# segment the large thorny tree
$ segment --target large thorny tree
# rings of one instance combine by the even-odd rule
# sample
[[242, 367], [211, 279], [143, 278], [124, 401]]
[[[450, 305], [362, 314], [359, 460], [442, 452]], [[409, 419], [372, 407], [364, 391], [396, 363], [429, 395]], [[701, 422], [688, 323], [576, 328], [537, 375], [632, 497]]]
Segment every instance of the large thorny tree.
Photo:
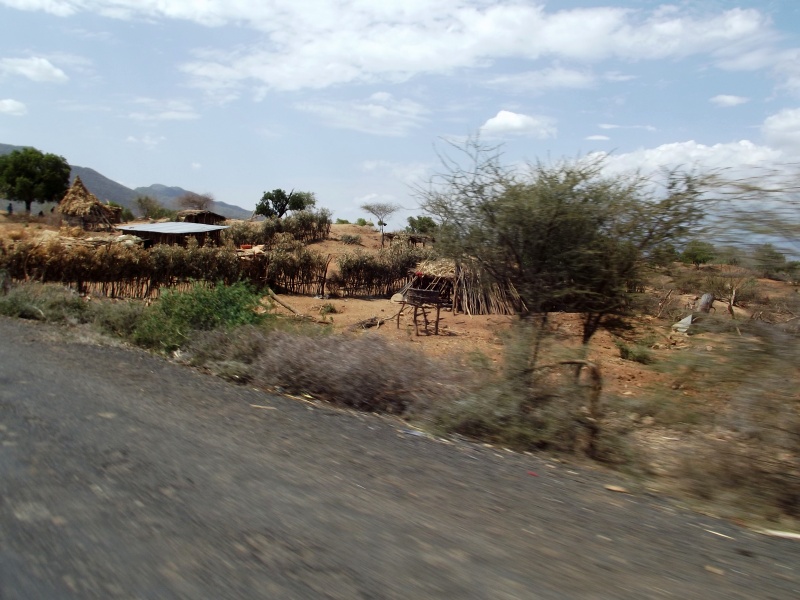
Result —
[[30, 213], [32, 202], [42, 203], [50, 201], [57, 202], [61, 201], [69, 186], [70, 173], [70, 166], [63, 157], [52, 154], [45, 154], [34, 148], [25, 148], [0, 157], [0, 192], [9, 199], [24, 202], [26, 213]]
[[441, 222], [437, 238], [441, 249], [456, 260], [475, 262], [497, 283], [516, 290], [519, 314], [545, 316], [552, 311], [578, 312], [583, 317], [583, 340], [586, 344], [607, 317], [623, 313], [631, 291], [637, 289], [642, 262], [664, 243], [681, 239], [703, 219], [702, 178], [679, 172], [665, 173], [661, 189], [638, 175], [604, 176], [602, 158], [566, 161], [550, 165], [536, 163], [522, 171], [502, 165], [499, 150], [472, 139], [459, 149], [462, 161], [443, 157], [444, 171], [420, 192], [422, 208]]

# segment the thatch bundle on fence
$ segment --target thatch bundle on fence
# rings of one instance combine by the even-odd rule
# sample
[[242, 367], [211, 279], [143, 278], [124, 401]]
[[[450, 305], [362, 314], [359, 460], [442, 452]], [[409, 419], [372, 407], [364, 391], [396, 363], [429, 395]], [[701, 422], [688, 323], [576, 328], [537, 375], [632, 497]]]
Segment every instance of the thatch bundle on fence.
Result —
[[520, 299], [513, 287], [502, 287], [490, 279], [483, 269], [474, 261], [456, 263], [456, 261], [449, 259], [424, 260], [414, 267], [411, 280], [399, 292], [403, 293], [410, 288], [429, 290], [438, 290], [441, 300], [451, 300], [454, 313], [460, 311], [470, 315], [487, 314], [515, 314], [520, 306]]
[[111, 229], [112, 225], [120, 223], [122, 208], [103, 204], [99, 201], [97, 197], [90, 193], [77, 175], [75, 180], [65, 196], [58, 205], [57, 209], [70, 226], [78, 226], [85, 229], [96, 229], [100, 228]]

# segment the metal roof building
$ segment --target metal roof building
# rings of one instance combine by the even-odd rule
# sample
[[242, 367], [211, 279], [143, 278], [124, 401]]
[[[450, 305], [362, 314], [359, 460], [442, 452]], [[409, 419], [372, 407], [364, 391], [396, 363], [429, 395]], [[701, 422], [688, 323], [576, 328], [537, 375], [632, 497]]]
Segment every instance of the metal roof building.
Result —
[[117, 226], [116, 229], [135, 234], [142, 239], [149, 240], [153, 243], [168, 244], [177, 244], [184, 245], [189, 236], [195, 237], [199, 245], [212, 244], [217, 245], [221, 244], [221, 231], [227, 228], [227, 226], [212, 225], [183, 222], [164, 222], [159, 223]]

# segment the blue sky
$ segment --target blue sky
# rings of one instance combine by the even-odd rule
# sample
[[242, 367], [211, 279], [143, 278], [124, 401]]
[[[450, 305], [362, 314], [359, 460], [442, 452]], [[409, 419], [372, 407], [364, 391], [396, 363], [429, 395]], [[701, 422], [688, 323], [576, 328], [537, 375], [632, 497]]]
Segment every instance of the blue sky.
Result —
[[358, 207], [368, 201], [387, 201], [405, 207], [389, 223], [401, 227], [407, 216], [419, 213], [411, 187], [436, 171], [441, 140], [479, 134], [484, 140], [503, 144], [507, 160], [548, 160], [609, 151], [609, 169], [647, 169], [678, 165], [740, 169], [786, 165], [800, 161], [800, 1], [709, 0], [686, 2], [564, 0], [557, 2], [519, 0], [0, 0], [0, 143], [35, 146], [132, 187], [161, 183], [213, 194], [217, 199], [252, 209], [264, 190], [278, 188], [310, 190], [339, 218], [366, 216]]

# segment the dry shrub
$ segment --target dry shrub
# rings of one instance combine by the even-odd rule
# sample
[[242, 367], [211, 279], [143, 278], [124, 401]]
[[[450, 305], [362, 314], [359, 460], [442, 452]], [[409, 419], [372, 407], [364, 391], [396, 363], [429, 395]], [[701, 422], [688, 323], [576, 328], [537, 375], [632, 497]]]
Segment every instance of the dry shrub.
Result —
[[355, 297], [372, 296], [387, 296], [403, 286], [408, 281], [410, 272], [421, 262], [433, 258], [433, 251], [402, 244], [394, 244], [374, 255], [365, 252], [359, 249], [354, 252], [344, 254], [337, 259], [338, 272], [331, 276], [328, 285], [330, 291], [335, 294]]
[[403, 414], [421, 410], [435, 402], [457, 394], [464, 379], [464, 373], [423, 356], [410, 348], [392, 345], [377, 335], [352, 336], [311, 336], [276, 330], [270, 331], [254, 327], [245, 327], [229, 333], [212, 332], [196, 338], [189, 348], [192, 363], [225, 374], [235, 373], [234, 379], [247, 381], [264, 388], [279, 388], [293, 394], [305, 394], [337, 404], [368, 411], [379, 411]]
[[715, 353], [698, 353], [696, 366], [691, 371], [689, 384], [696, 389], [713, 390], [714, 395], [705, 399], [715, 405], [714, 431], [704, 438], [699, 450], [694, 450], [685, 459], [680, 480], [688, 491], [699, 497], [744, 508], [753, 515], [800, 517], [800, 395], [797, 383], [800, 378], [800, 347], [797, 336], [766, 323], [753, 321], [736, 321], [710, 318], [702, 323], [709, 326], [728, 324], [735, 329], [728, 335], [725, 348]]
[[243, 244], [260, 245], [264, 243], [263, 229], [259, 223], [243, 221], [237, 221], [230, 224], [222, 233], [222, 239], [226, 244], [230, 243], [239, 248]]
[[292, 234], [299, 241], [306, 243], [311, 243], [324, 240], [329, 237], [332, 220], [330, 211], [326, 209], [319, 209], [317, 210], [302, 210], [283, 218], [283, 231]]

